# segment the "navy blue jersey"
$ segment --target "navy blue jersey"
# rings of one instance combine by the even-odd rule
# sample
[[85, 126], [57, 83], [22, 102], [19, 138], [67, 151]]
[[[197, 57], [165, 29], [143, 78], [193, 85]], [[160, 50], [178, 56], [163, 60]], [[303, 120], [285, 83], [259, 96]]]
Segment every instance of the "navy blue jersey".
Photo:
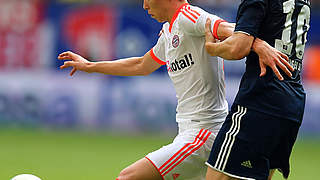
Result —
[[243, 32], [259, 38], [267, 42], [272, 46], [289, 56], [290, 63], [295, 69], [292, 77], [287, 76], [280, 70], [285, 79], [284, 81], [279, 81], [271, 69], [267, 67], [267, 74], [263, 77], [259, 77], [260, 71], [258, 54], [252, 52], [247, 56], [246, 65], [246, 71], [242, 78], [238, 94], [235, 100], [234, 104], [240, 104], [257, 111], [292, 120], [301, 123], [303, 115], [305, 103], [305, 93], [301, 81], [300, 72], [302, 68], [302, 62], [306, 40], [306, 35], [309, 28], [310, 16], [310, 0], [242, 0], [238, 10], [235, 32]]

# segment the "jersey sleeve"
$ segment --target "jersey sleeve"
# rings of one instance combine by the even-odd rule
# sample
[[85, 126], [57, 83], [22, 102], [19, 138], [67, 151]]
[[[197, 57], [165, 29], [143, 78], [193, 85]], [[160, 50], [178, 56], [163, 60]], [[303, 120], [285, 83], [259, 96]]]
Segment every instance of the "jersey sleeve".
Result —
[[205, 34], [205, 24], [208, 17], [211, 21], [211, 30], [213, 34], [213, 36], [217, 39], [219, 39], [217, 34], [217, 30], [220, 23], [226, 21], [215, 15], [209, 13], [199, 8], [187, 6], [187, 7], [182, 10], [182, 15], [181, 22], [182, 26], [187, 33], [197, 36], [204, 36]]
[[154, 60], [158, 63], [162, 65], [165, 65], [166, 64], [165, 57], [165, 38], [163, 33], [159, 38], [156, 45], [150, 50], [150, 54], [153, 59]]
[[261, 24], [266, 14], [266, 4], [264, 0], [243, 0], [239, 7], [237, 17], [235, 32], [240, 32], [257, 37], [258, 37]]

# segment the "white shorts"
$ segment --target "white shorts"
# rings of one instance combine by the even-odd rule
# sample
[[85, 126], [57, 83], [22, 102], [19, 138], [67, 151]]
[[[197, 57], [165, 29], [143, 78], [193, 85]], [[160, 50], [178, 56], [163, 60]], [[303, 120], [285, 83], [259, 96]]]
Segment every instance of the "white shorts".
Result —
[[178, 178], [186, 180], [200, 180], [205, 179], [207, 167], [204, 163], [208, 160], [213, 142], [221, 127], [224, 122], [220, 122], [212, 124], [196, 122], [180, 122], [179, 125], [179, 133], [171, 144], [164, 146], [158, 150], [151, 153], [146, 156], [146, 157], [157, 169], [163, 178], [165, 180], [174, 180]]

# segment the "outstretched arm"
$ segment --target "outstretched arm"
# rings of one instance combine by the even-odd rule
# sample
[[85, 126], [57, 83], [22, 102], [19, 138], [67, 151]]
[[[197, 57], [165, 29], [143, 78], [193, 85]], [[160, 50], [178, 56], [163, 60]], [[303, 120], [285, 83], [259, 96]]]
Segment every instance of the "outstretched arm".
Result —
[[158, 69], [161, 65], [154, 61], [151, 56], [150, 52], [146, 53], [143, 57], [135, 57], [111, 61], [91, 62], [87, 60], [79, 55], [69, 51], [60, 54], [58, 57], [59, 60], [68, 60], [59, 68], [64, 69], [72, 66], [72, 69], [70, 75], [71, 76], [78, 70], [90, 73], [96, 72], [97, 73], [101, 73], [109, 75], [124, 76], [136, 76], [147, 75], [153, 72]]
[[249, 54], [251, 50], [255, 51], [258, 54], [261, 72], [260, 76], [264, 76], [266, 73], [266, 66], [269, 66], [274, 72], [278, 79], [283, 80], [283, 77], [277, 68], [280, 67], [290, 78], [292, 75], [290, 71], [294, 71], [293, 67], [288, 63], [288, 56], [272, 47], [264, 41], [260, 39], [244, 33], [237, 32], [233, 33], [234, 25], [232, 29], [231, 25], [227, 25], [221, 26], [222, 24], [218, 27], [218, 34], [220, 39], [220, 34], [222, 35], [222, 39], [224, 38], [225, 40], [221, 42], [216, 42], [211, 33], [210, 28], [210, 19], [207, 19], [206, 26], [206, 49], [209, 54], [213, 56], [219, 56], [225, 59], [230, 60], [238, 60], [243, 58]]

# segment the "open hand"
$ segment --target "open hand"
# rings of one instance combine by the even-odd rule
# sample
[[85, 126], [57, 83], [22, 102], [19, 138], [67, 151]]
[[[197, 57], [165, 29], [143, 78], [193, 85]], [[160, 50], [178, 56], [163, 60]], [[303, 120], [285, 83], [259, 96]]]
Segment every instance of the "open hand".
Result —
[[278, 67], [284, 71], [287, 75], [287, 76], [291, 77], [294, 70], [294, 68], [289, 64], [288, 60], [289, 60], [288, 56], [283, 53], [272, 47], [267, 43], [263, 41], [260, 39], [256, 38], [253, 47], [255, 51], [259, 56], [259, 62], [261, 71], [260, 76], [261, 77], [265, 75], [266, 73], [266, 67], [269, 66], [273, 71], [279, 80], [283, 80], [284, 79], [280, 72], [279, 73]]
[[90, 62], [81, 56], [70, 51], [66, 51], [68, 52], [64, 52], [60, 54], [59, 53], [58, 59], [61, 60], [66, 60], [62, 66], [60, 66], [60, 69], [64, 69], [69, 67], [73, 67], [73, 68], [70, 73], [70, 77], [71, 76], [78, 70], [84, 71], [86, 72], [90, 72], [88, 68], [88, 66], [92, 63]]

